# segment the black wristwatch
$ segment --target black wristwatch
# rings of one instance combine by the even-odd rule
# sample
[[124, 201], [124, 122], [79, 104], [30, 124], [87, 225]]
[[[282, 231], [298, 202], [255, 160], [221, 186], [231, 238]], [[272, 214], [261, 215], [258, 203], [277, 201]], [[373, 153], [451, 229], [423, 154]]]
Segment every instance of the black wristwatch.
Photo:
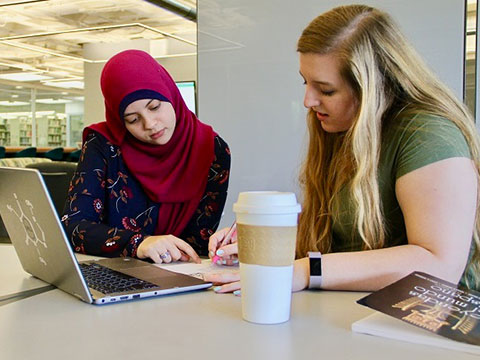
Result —
[[320, 252], [308, 252], [309, 261], [310, 267], [310, 272], [309, 289], [321, 289], [322, 279], [322, 269], [321, 258], [322, 256]]

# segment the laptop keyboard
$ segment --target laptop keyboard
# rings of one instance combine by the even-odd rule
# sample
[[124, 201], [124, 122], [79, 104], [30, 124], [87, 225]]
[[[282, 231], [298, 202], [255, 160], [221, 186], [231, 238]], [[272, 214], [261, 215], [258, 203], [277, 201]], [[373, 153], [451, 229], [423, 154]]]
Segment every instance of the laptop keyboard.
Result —
[[158, 285], [130, 276], [95, 263], [93, 264], [80, 263], [80, 268], [86, 281], [88, 286], [104, 294], [110, 294], [122, 292], [135, 291], [154, 288], [158, 287]]

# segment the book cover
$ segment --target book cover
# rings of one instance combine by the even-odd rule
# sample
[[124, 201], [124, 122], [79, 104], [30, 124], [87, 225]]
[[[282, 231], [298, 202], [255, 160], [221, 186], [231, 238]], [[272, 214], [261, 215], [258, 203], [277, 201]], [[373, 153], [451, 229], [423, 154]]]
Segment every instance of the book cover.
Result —
[[475, 345], [480, 345], [480, 293], [448, 282], [422, 272], [413, 272], [413, 273], [388, 286], [373, 293], [357, 301], [357, 303], [371, 308], [413, 325], [454, 340]]

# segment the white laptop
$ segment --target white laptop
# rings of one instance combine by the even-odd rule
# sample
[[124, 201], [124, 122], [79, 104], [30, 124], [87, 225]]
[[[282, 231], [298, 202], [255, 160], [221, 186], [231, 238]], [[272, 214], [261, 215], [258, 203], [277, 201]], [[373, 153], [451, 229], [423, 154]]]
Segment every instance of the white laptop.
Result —
[[97, 304], [107, 304], [127, 300], [204, 289], [213, 285], [194, 277], [162, 269], [152, 264], [132, 258], [116, 258], [77, 262], [76, 258], [56, 212], [40, 172], [35, 169], [0, 167], [0, 213], [10, 238], [25, 271], [42, 280], [54, 285], [60, 289], [77, 297], [85, 302]]

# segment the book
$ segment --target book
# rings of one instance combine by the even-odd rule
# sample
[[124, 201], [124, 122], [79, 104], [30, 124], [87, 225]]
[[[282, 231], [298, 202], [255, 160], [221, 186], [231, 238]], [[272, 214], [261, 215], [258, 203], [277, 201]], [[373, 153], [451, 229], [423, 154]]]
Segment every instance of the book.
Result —
[[413, 326], [407, 323], [379, 312], [376, 312], [368, 316], [353, 323], [351, 327], [354, 332], [408, 342], [412, 343], [438, 347], [440, 348], [464, 352], [473, 354], [480, 355], [480, 346], [468, 344], [446, 338], [428, 331], [424, 329]]
[[[421, 272], [415, 272], [388, 286], [360, 299], [356, 302], [409, 324], [446, 338], [459, 342], [474, 345], [472, 348], [480, 354], [480, 293]], [[358, 331], [362, 329], [368, 321], [355, 325]], [[413, 342], [417, 342], [415, 338], [418, 334], [412, 329], [411, 336]], [[382, 321], [378, 316], [372, 321], [377, 324]], [[403, 335], [405, 341], [405, 326], [402, 327]], [[377, 328], [376, 335], [382, 335]], [[389, 337], [393, 337], [391, 331]]]

